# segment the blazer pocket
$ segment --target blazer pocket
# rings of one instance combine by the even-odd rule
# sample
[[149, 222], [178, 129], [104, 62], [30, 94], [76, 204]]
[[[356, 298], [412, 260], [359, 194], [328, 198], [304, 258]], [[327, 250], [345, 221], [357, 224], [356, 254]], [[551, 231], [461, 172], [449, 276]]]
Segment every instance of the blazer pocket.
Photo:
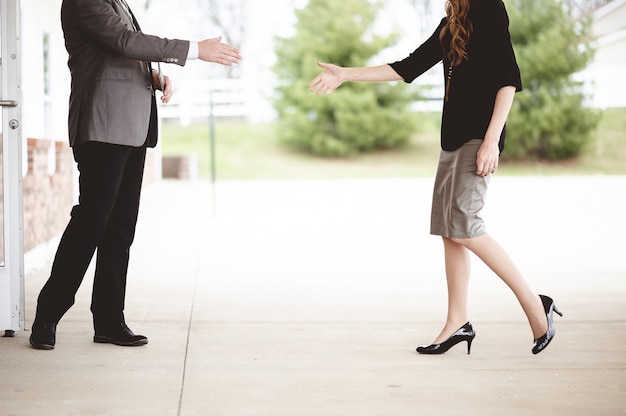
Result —
[[111, 80], [126, 81], [130, 81], [132, 78], [128, 68], [126, 67], [108, 66], [103, 70], [98, 79], [99, 80]]
[[107, 80], [136, 80], [147, 76], [147, 70], [144, 63], [136, 60], [122, 59], [118, 59], [107, 62], [103, 67], [99, 75], [98, 79]]

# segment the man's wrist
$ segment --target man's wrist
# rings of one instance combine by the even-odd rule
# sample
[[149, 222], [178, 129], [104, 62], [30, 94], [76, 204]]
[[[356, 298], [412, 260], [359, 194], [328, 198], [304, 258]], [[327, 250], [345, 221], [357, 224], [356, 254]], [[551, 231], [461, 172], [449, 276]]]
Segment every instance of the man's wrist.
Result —
[[189, 49], [188, 53], [187, 60], [194, 60], [198, 59], [199, 53], [199, 49], [198, 42], [194, 41], [189, 41]]

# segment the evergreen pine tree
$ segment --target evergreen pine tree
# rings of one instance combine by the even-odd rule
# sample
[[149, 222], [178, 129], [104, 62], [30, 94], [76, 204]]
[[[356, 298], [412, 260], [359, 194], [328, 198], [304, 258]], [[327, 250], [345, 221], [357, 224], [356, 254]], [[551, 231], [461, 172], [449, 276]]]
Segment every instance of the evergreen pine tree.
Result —
[[417, 97], [408, 93], [404, 83], [382, 83], [378, 84], [346, 83], [330, 95], [316, 96], [309, 91], [307, 85], [321, 70], [317, 65], [318, 61], [329, 62], [342, 66], [366, 66], [374, 56], [394, 42], [395, 35], [380, 36], [374, 33], [372, 27], [381, 3], [367, 0], [310, 0], [304, 8], [296, 10], [297, 21], [294, 35], [287, 38], [278, 38], [276, 47], [277, 61], [275, 68], [280, 84], [275, 105], [279, 115], [279, 134], [282, 141], [300, 150], [323, 156], [347, 156], [355, 153], [395, 147], [405, 144], [416, 127], [407, 105]]
[[575, 81], [573, 75], [586, 67], [593, 54], [589, 41], [589, 21], [575, 20], [568, 12], [561, 1], [551, 0], [507, 0], [507, 7], [511, 22], [510, 31], [522, 77], [524, 92], [517, 94], [507, 124], [507, 144], [503, 157], [514, 158], [531, 158], [553, 160], [565, 159], [578, 155], [590, 140], [599, 120], [599, 112], [585, 106], [586, 99], [582, 83]]

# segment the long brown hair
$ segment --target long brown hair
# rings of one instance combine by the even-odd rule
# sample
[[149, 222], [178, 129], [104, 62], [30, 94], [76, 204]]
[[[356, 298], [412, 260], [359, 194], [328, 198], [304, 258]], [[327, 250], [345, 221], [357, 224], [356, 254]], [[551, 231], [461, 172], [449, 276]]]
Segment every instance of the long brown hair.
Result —
[[472, 23], [469, 18], [470, 0], [448, 0], [445, 7], [448, 20], [440, 34], [440, 40], [443, 44], [444, 39], [448, 34], [451, 36], [450, 45], [450, 49], [447, 56], [453, 66], [459, 65], [462, 61], [468, 57], [466, 47], [472, 32]]

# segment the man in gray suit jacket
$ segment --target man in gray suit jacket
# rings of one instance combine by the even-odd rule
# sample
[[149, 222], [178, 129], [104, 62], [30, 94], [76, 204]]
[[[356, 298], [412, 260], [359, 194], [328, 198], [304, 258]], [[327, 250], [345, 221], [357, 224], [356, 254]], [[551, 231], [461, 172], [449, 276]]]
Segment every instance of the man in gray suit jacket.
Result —
[[73, 304], [75, 295], [96, 250], [97, 254], [91, 307], [95, 331], [94, 342], [130, 346], [146, 345], [148, 341], [145, 336], [134, 334], [126, 325], [123, 313], [129, 252], [134, 236], [138, 212], [146, 149], [156, 145], [158, 137], [155, 89], [163, 91], [162, 101], [168, 102], [172, 94], [170, 78], [160, 76], [151, 69], [151, 62], [163, 62], [184, 65], [190, 58], [231, 66], [241, 59], [238, 51], [217, 38], [197, 42], [165, 39], [143, 33], [125, 0], [62, 0], [61, 18], [72, 81], [69, 112], [69, 139], [79, 171], [79, 204], [73, 207], [70, 220], [62, 237], [52, 266], [51, 275], [39, 294], [30, 343], [36, 349], [53, 349], [56, 341], [56, 325]]

